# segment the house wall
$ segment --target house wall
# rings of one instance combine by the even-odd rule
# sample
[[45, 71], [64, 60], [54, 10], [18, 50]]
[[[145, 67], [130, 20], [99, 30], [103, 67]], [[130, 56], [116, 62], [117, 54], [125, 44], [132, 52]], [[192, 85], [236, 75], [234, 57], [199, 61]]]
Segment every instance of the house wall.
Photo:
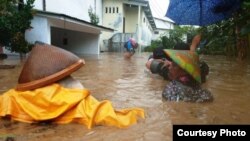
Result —
[[123, 28], [123, 6], [122, 1], [118, 0], [104, 0], [102, 11], [103, 13], [103, 25], [110, 28], [114, 29], [118, 32], [121, 32]]
[[[54, 25], [49, 22], [47, 18], [43, 17], [35, 16], [33, 21], [32, 19], [32, 21], [31, 25], [33, 28], [25, 34], [26, 36], [27, 41], [31, 43], [35, 43], [35, 41], [40, 41], [45, 43], [50, 44], [63, 48], [72, 52], [76, 54], [99, 54], [100, 51], [99, 46], [99, 34], [93, 34], [82, 32], [73, 31], [55, 27], [52, 27], [56, 25]], [[67, 45], [63, 44], [63, 39], [67, 37]]]
[[127, 12], [124, 13], [126, 13], [125, 18], [125, 32], [128, 33], [136, 33], [137, 31], [138, 23], [137, 25], [138, 21], [138, 7], [130, 7], [124, 6], [125, 8], [123, 9]]
[[[69, 30], [65, 30], [58, 28], [53, 27], [51, 28], [52, 38], [52, 44], [60, 47], [70, 51], [76, 54], [99, 54], [99, 48], [94, 47], [94, 46], [98, 46], [99, 40], [99, 36], [98, 36], [95, 34], [86, 33], [73, 31]], [[67, 40], [67, 44], [63, 44], [63, 39], [66, 38]]]
[[159, 39], [163, 36], [165, 36], [169, 37], [169, 29], [156, 29], [154, 32], [154, 34], [152, 38], [152, 40], [161, 40]]
[[43, 0], [35, 0], [34, 3], [34, 9], [44, 10], [43, 9]]
[[[102, 34], [102, 39], [106, 39], [106, 40], [110, 38], [116, 33], [123, 33], [123, 18], [125, 18], [125, 33], [136, 33], [136, 38], [141, 46], [146, 46], [150, 44], [151, 44], [151, 39], [153, 34], [153, 30], [145, 14], [144, 10], [142, 6], [139, 8], [139, 6], [137, 5], [128, 5], [124, 4], [125, 0], [103, 0], [103, 26], [106, 26], [112, 28], [116, 30], [114, 33], [106, 33]], [[112, 7], [119, 8], [119, 13], [113, 12]], [[139, 35], [140, 35], [140, 39], [137, 39]], [[104, 50], [106, 48], [102, 47], [103, 51]], [[111, 8], [111, 11], [109, 11], [109, 8]], [[140, 13], [137, 11], [140, 9]]]
[[[113, 33], [109, 32], [102, 32], [101, 37], [100, 35], [101, 39], [100, 45], [101, 51], [108, 51], [108, 49], [106, 46], [108, 38], [109, 39], [116, 33], [122, 33], [123, 31], [123, 21], [124, 13], [122, 0], [103, 0], [102, 10], [102, 14], [103, 20], [102, 22], [103, 26], [111, 28], [115, 30]], [[103, 42], [106, 41], [106, 44]], [[118, 12], [117, 10], [118, 8]]]
[[39, 41], [50, 44], [51, 40], [50, 35], [51, 34], [50, 31], [50, 25], [47, 19], [42, 17], [35, 16], [33, 20], [31, 22], [31, 27], [33, 27], [33, 28], [26, 32], [25, 37], [28, 42], [33, 43], [36, 41]]
[[141, 26], [140, 24], [141, 30], [141, 45], [143, 46], [147, 46], [151, 44], [151, 41], [154, 31], [151, 26], [144, 12], [142, 10], [141, 17], [141, 21], [140, 19], [141, 23]]
[[161, 36], [165, 36], [169, 37], [169, 31], [172, 29], [174, 29], [174, 25], [172, 21], [165, 20], [163, 19], [155, 18], [154, 21], [155, 19], [155, 23], [157, 28], [154, 32], [154, 34], [152, 38], [154, 40], [159, 40]]
[[[46, 10], [44, 11], [48, 11], [56, 13], [60, 13], [83, 20], [88, 21], [90, 21], [89, 14], [88, 16], [88, 11], [91, 5], [92, 8], [96, 13], [99, 17], [100, 23], [99, 21], [99, 25], [102, 25], [102, 0], [46, 0], [45, 6], [46, 4]], [[34, 5], [34, 9], [43, 10], [43, 0], [35, 0]]]
[[[97, 35], [98, 40], [96, 38], [95, 40], [99, 41], [99, 45], [97, 42], [97, 46], [92, 48], [97, 48], [97, 49], [90, 49], [90, 51], [86, 51], [91, 53], [95, 50], [95, 51], [100, 50], [106, 50], [103, 44], [103, 40], [108, 39], [114, 34], [123, 32], [123, 16], [125, 19], [125, 33], [136, 33], [137, 36], [134, 38], [140, 37], [140, 39], [137, 39], [140, 45], [141, 46], [145, 46], [150, 45], [153, 31], [145, 15], [143, 7], [137, 5], [127, 6], [123, 3], [126, 0], [74, 0], [74, 2], [71, 0], [60, 0], [60, 2], [57, 0], [46, 0], [46, 11], [60, 13], [86, 21], [90, 21], [88, 13], [89, 6], [91, 6], [95, 12], [95, 9], [100, 19], [99, 25], [115, 29], [114, 33], [102, 31], [102, 35]], [[39, 28], [32, 31], [32, 32], [36, 32], [39, 34], [30, 39], [32, 41], [36, 40], [32, 38], [34, 38], [43, 40], [43, 42], [50, 43], [50, 34], [48, 30], [50, 30], [50, 25], [47, 25], [48, 27], [44, 24], [44, 26], [46, 33], [39, 33], [42, 28], [38, 26], [38, 21], [34, 21], [35, 25]], [[35, 9], [43, 10], [43, 0], [35, 0]], [[45, 35], [42, 39], [36, 36], [42, 36]], [[90, 36], [90, 41], [92, 41]], [[137, 10], [140, 9], [140, 12]], [[49, 23], [47, 20], [47, 24]], [[85, 50], [86, 48], [82, 49]], [[27, 33], [30, 34], [32, 33]]]
[[[32, 29], [26, 32], [25, 37], [28, 42], [33, 43], [38, 40], [45, 43], [54, 45], [68, 50], [77, 54], [100, 54], [100, 33], [94, 34], [63, 29], [62, 28], [62, 24], [59, 22], [52, 22], [44, 16], [35, 15], [33, 20], [31, 22]], [[102, 0], [60, 0], [60, 2], [57, 0], [46, 0], [46, 9], [45, 11], [63, 14], [79, 19], [86, 21], [90, 21], [89, 20], [88, 10], [91, 5], [94, 11], [99, 12], [99, 16], [102, 11]], [[34, 9], [43, 10], [43, 0], [35, 0], [34, 5], [35, 5]], [[68, 44], [66, 45], [63, 44], [63, 36], [66, 31], [67, 35]], [[58, 17], [57, 21], [61, 21], [60, 17]], [[99, 25], [102, 19], [100, 15], [100, 20]]]

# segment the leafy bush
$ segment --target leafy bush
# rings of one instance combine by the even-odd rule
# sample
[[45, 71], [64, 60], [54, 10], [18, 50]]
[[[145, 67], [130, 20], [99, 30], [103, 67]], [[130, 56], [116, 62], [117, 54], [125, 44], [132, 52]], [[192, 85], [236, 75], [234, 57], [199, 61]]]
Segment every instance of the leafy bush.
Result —
[[0, 7], [2, 8], [0, 12], [0, 43], [8, 49], [13, 52], [26, 53], [30, 51], [32, 45], [28, 43], [25, 39], [25, 31], [28, 29], [32, 28], [31, 25], [31, 21], [33, 18], [34, 13], [35, 15], [35, 11], [32, 9], [33, 7], [34, 0], [27, 0], [27, 3], [25, 4], [21, 2], [14, 0], [1, 0], [4, 1], [0, 3]]
[[94, 13], [92, 8], [91, 5], [88, 11], [89, 16], [90, 18], [90, 22], [95, 25], [98, 25], [99, 21], [99, 17], [95, 14], [97, 13]]

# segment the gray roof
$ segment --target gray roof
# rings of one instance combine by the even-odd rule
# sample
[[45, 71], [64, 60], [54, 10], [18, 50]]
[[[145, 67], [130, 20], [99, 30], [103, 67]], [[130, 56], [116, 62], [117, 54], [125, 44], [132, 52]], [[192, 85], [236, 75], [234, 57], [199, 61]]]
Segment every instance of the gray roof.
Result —
[[84, 20], [79, 19], [74, 17], [69, 16], [64, 14], [52, 12], [44, 11], [36, 10], [36, 14], [40, 15], [49, 16], [62, 18], [69, 19], [73, 21], [75, 21], [82, 24], [83, 25], [91, 27], [102, 31], [107, 31], [112, 32], [115, 30], [107, 27], [106, 27], [98, 25], [95, 25], [91, 23]]

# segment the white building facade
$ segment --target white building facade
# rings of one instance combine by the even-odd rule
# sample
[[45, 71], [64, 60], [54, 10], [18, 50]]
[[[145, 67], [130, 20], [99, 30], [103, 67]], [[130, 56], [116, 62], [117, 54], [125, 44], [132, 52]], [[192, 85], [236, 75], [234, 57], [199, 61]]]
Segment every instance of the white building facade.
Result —
[[[136, 39], [140, 46], [141, 47], [150, 45], [156, 28], [155, 24], [149, 5], [148, 1], [144, 0], [35, 0], [34, 4], [34, 8], [37, 12], [34, 17], [31, 24], [33, 28], [27, 31], [25, 35], [27, 41], [31, 43], [35, 43], [35, 41], [39, 41], [66, 49], [76, 54], [98, 54], [103, 51], [107, 51], [109, 46], [104, 44], [104, 40], [108, 40], [118, 34], [126, 34]], [[94, 13], [99, 16], [99, 21], [98, 25], [91, 24], [88, 12], [91, 7]]]
[[152, 40], [161, 40], [159, 39], [163, 36], [165, 36], [169, 37], [169, 31], [174, 29], [174, 22], [170, 19], [166, 17], [162, 18], [156, 18], [155, 16], [154, 21], [155, 19], [156, 29], [154, 31], [154, 36], [153, 34]]
[[[102, 22], [101, 11], [102, 13], [102, 0], [48, 0], [35, 0], [34, 7], [37, 11], [31, 24], [33, 28], [26, 32], [25, 36], [28, 42], [35, 43], [33, 42], [38, 41], [54, 45], [63, 48], [72, 52], [76, 54], [100, 54], [100, 45], [101, 35], [102, 31], [113, 32], [113, 29], [101, 26]], [[89, 22], [90, 20], [88, 13], [90, 6], [97, 15], [99, 15], [100, 20], [99, 25], [94, 25]]]
[[[115, 30], [114, 34], [112, 33], [105, 33], [102, 38], [107, 40], [112, 38], [113, 36], [113, 42], [125, 42], [128, 38], [129, 37], [135, 38], [139, 44], [140, 48], [141, 47], [147, 46], [151, 44], [151, 40], [154, 33], [154, 29], [156, 28], [154, 21], [149, 4], [149, 2], [145, 0], [103, 0], [103, 16], [102, 14], [103, 20], [103, 26], [111, 28]], [[115, 35], [119, 35], [118, 37]], [[105, 47], [104, 50], [106, 50]], [[118, 38], [119, 40], [116, 39]]]

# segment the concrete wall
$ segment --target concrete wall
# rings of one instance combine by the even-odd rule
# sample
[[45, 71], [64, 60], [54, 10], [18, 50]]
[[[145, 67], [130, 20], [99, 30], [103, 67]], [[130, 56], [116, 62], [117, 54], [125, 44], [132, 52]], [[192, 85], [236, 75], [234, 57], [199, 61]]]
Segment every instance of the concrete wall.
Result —
[[157, 29], [156, 31], [155, 29], [155, 34], [153, 35], [152, 40], [161, 40], [159, 39], [163, 36], [165, 36], [169, 37], [169, 30], [167, 29]]
[[135, 33], [137, 32], [138, 24], [137, 25], [138, 21], [138, 7], [128, 7], [124, 6], [124, 10], [126, 11], [125, 22], [125, 32], [128, 33]]
[[[73, 31], [69, 30], [65, 30], [58, 28], [52, 27], [51, 30], [52, 39], [51, 40], [53, 45], [58, 46], [65, 49], [70, 51], [76, 54], [99, 54], [99, 35], [87, 33]], [[68, 39], [67, 40], [67, 44], [64, 44], [63, 41], [64, 38]]]
[[155, 20], [154, 18], [155, 22], [157, 29], [156, 28], [155, 33], [156, 33], [158, 34], [154, 34], [152, 38], [153, 40], [157, 40], [160, 39], [161, 36], [169, 36], [169, 31], [172, 29], [174, 29], [174, 25], [173, 22], [167, 20], [155, 18]]
[[[46, 0], [46, 10], [44, 11], [48, 11], [52, 12], [65, 14], [69, 16], [77, 18], [82, 20], [89, 21], [90, 21], [89, 14], [88, 16], [88, 11], [90, 7], [91, 6], [98, 16], [100, 20], [99, 25], [102, 25], [102, 0]], [[43, 10], [43, 0], [35, 0], [34, 4], [34, 8], [39, 10]]]
[[[51, 44], [56, 46], [61, 47], [70, 51], [77, 54], [100, 54], [100, 33], [93, 34], [75, 31], [70, 30], [62, 29], [62, 25], [60, 23], [60, 19], [54, 20], [53, 23], [43, 16], [36, 15], [32, 21], [31, 25], [33, 28], [25, 33], [25, 37], [27, 41], [33, 43], [38, 40], [45, 43]], [[97, 13], [100, 18], [99, 24], [101, 24], [102, 18], [102, 0], [60, 0], [60, 2], [57, 0], [46, 0], [46, 9], [45, 11], [68, 15], [69, 16], [86, 21], [90, 21], [88, 13], [90, 5], [95, 12], [95, 9]], [[35, 5], [34, 9], [43, 10], [43, 0], [35, 0], [34, 5]], [[66, 31], [67, 39], [67, 45], [63, 44], [63, 39]]]
[[[100, 48], [101, 46], [101, 51], [108, 51], [108, 48], [105, 46], [104, 41], [109, 39], [114, 35], [112, 34], [118, 33], [122, 33], [123, 31], [123, 22], [124, 12], [122, 0], [103, 0], [102, 13], [103, 20], [102, 22], [103, 26], [111, 28], [115, 30], [113, 33], [109, 32], [102, 32], [101, 37]], [[113, 13], [113, 9], [114, 7], [114, 11]], [[117, 13], [117, 9], [118, 7], [118, 11]]]
[[103, 25], [110, 28], [114, 29], [118, 32], [121, 32], [123, 29], [123, 6], [122, 1], [118, 0], [104, 0], [102, 11], [103, 13]]
[[142, 11], [141, 14], [141, 18], [140, 22], [141, 20], [140, 24], [141, 22], [140, 28], [141, 26], [141, 45], [143, 46], [147, 46], [151, 44], [152, 37], [154, 32], [146, 16], [144, 11]]
[[51, 36], [50, 29], [50, 25], [47, 19], [42, 17], [39, 17], [35, 16], [31, 23], [31, 25], [33, 28], [28, 31], [26, 31], [25, 38], [26, 38], [28, 42], [33, 43], [38, 40], [43, 42], [46, 43], [50, 44], [51, 42], [50, 34]]
[[[51, 27], [51, 25], [47, 19], [48, 18], [40, 17], [36, 16], [32, 22], [32, 24], [31, 24], [33, 28], [27, 32], [26, 33], [26, 38], [28, 42], [33, 43], [36, 41], [40, 41], [45, 43], [54, 45], [63, 48], [72, 52], [76, 54], [99, 54], [100, 51], [99, 46], [99, 34], [93, 34], [68, 30], [60, 28], [55, 27]], [[67, 40], [67, 44], [63, 44], [63, 39], [66, 38]]]
[[[124, 25], [125, 27], [125, 33], [136, 33], [134, 38], [138, 40], [139, 44], [143, 46], [147, 46], [147, 45], [151, 44], [151, 41], [153, 33], [154, 33], [152, 28], [145, 14], [144, 10], [142, 6], [141, 5], [140, 9], [138, 5], [128, 5], [124, 4], [125, 0], [103, 0], [103, 26], [106, 26], [112, 28], [116, 30], [114, 33], [106, 33], [102, 34], [102, 39], [106, 40], [112, 37], [113, 34], [118, 33], [123, 33], [123, 31]], [[115, 11], [113, 14], [113, 8], [118, 8], [120, 12], [116, 13]], [[103, 47], [102, 46], [102, 50], [108, 50]], [[123, 20], [125, 19], [125, 25], [124, 24], [123, 26], [124, 21]], [[140, 39], [137, 39], [140, 34]]]

